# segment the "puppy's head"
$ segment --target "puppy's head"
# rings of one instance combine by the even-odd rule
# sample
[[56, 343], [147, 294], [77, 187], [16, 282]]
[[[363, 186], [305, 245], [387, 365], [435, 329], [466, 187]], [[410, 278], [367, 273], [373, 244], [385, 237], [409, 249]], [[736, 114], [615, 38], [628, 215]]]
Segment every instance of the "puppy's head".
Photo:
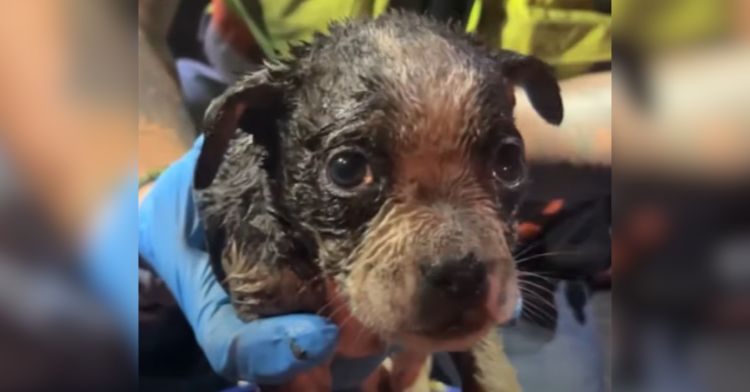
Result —
[[[488, 51], [469, 38], [435, 22], [411, 15], [389, 14], [376, 20], [332, 26], [330, 35], [317, 37], [312, 44], [294, 50], [295, 59], [282, 65], [268, 67], [246, 77], [215, 101], [207, 114], [207, 133], [195, 180], [197, 190], [212, 188], [221, 176], [223, 188], [243, 187], [235, 210], [218, 208], [223, 215], [217, 222], [234, 228], [225, 235], [237, 243], [245, 236], [262, 233], [263, 245], [246, 238], [246, 259], [223, 263], [236, 280], [249, 262], [277, 265], [289, 262], [261, 258], [307, 258], [293, 263], [312, 262], [327, 276], [335, 280], [353, 315], [383, 338], [425, 343], [435, 348], [449, 342], [466, 342], [493, 324], [509, 318], [516, 301], [516, 275], [511, 253], [513, 214], [525, 176], [524, 144], [513, 122], [514, 86], [522, 86], [539, 114], [552, 124], [561, 122], [562, 106], [556, 81], [548, 67], [537, 59], [513, 53]], [[225, 155], [241, 114], [249, 115], [254, 147]], [[240, 153], [257, 157], [237, 159], [230, 169], [220, 169], [220, 162]], [[285, 241], [295, 245], [267, 244], [271, 241]], [[271, 251], [293, 247], [298, 251]]]

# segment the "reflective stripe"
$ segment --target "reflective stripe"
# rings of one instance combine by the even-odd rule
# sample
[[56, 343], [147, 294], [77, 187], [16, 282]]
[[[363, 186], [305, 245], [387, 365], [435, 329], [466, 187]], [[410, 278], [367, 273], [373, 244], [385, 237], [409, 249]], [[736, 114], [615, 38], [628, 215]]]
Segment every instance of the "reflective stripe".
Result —
[[263, 52], [267, 59], [273, 61], [277, 60], [277, 56], [272, 44], [258, 26], [248, 13], [243, 4], [240, 3], [240, 0], [226, 0], [228, 4], [240, 18], [244, 21], [254, 38], [256, 42]]
[[390, 1], [388, 0], [374, 0], [373, 9], [373, 16], [377, 17], [387, 10]]
[[471, 8], [467, 22], [465, 31], [469, 33], [473, 33], [477, 30], [481, 16], [482, 6], [482, 0], [474, 0], [473, 4]]
[[566, 1], [556, 0], [541, 4], [530, 0], [507, 0], [505, 8], [507, 19], [500, 34], [502, 48], [526, 54], [532, 54], [544, 60], [557, 69], [558, 76], [570, 76], [584, 72], [597, 62], [611, 61], [611, 16], [590, 10], [564, 7]]

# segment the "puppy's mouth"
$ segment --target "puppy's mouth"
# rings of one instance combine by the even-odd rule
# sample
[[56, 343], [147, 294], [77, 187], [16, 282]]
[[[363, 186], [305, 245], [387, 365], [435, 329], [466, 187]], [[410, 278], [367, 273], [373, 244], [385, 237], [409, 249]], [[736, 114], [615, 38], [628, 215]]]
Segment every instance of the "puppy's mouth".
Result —
[[484, 309], [467, 309], [455, 315], [443, 326], [437, 326], [415, 329], [406, 331], [406, 335], [420, 335], [426, 338], [437, 340], [449, 340], [463, 337], [484, 329], [489, 322], [488, 311]]
[[[482, 329], [491, 324], [499, 324], [507, 321], [507, 316], [503, 310], [505, 303], [511, 300], [511, 293], [502, 288], [508, 284], [501, 284], [501, 278], [493, 274], [488, 276], [485, 283], [479, 285], [469, 294], [470, 298], [450, 298], [450, 294], [432, 293], [435, 297], [429, 300], [432, 304], [425, 304], [422, 308], [420, 318], [423, 322], [429, 324], [425, 327], [410, 332], [419, 333], [432, 338], [451, 338], [472, 333]], [[436, 312], [432, 315], [424, 314], [427, 312]]]

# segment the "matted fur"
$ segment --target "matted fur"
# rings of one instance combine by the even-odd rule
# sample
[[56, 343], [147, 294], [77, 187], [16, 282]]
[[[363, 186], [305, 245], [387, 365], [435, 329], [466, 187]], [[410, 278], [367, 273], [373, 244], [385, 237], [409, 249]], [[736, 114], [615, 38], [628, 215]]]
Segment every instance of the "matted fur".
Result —
[[[496, 147], [509, 138], [522, 147], [521, 137], [513, 122], [513, 85], [524, 87], [534, 107], [549, 121], [558, 124], [563, 114], [557, 84], [546, 65], [531, 57], [488, 50], [463, 33], [429, 19], [410, 14], [390, 13], [377, 19], [331, 25], [330, 34], [317, 36], [312, 43], [293, 49], [294, 58], [246, 76], [213, 103], [206, 116], [206, 138], [196, 172], [196, 202], [204, 223], [212, 260], [241, 316], [247, 319], [301, 311], [329, 314], [332, 294], [367, 332], [387, 343], [396, 342], [423, 355], [441, 349], [467, 350], [480, 363], [465, 376], [477, 379], [486, 391], [513, 391], [515, 379], [495, 383], [488, 369], [504, 361], [500, 347], [489, 338], [482, 340], [498, 317], [506, 317], [514, 304], [515, 270], [511, 254], [514, 213], [522, 186], [510, 185], [492, 176]], [[424, 271], [469, 256], [485, 267], [490, 282], [485, 301], [460, 306], [437, 303], [424, 296]], [[353, 190], [339, 188], [328, 178], [327, 163], [331, 156], [344, 148], [366, 154], [374, 181]], [[460, 327], [443, 331], [458, 315], [462, 317]], [[244, 113], [250, 122], [239, 122]], [[324, 288], [336, 287], [334, 294]]]

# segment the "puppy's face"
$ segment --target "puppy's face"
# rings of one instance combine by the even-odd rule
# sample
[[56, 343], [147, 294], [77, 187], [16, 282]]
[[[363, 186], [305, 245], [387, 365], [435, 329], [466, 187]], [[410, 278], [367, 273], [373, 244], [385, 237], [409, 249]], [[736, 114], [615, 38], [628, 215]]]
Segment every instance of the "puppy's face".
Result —
[[[547, 67], [537, 59], [508, 52], [490, 52], [464, 36], [434, 22], [406, 14], [390, 14], [373, 21], [334, 26], [329, 37], [319, 37], [311, 44], [295, 51], [296, 59], [284, 66], [250, 75], [229, 90], [209, 108], [207, 134], [196, 174], [196, 189], [203, 189], [207, 222], [223, 229], [227, 243], [240, 250], [223, 257], [236, 303], [264, 303], [274, 272], [256, 278], [251, 271], [276, 271], [300, 258], [312, 258], [326, 276], [334, 281], [354, 317], [385, 339], [443, 349], [460, 349], [491, 325], [508, 319], [516, 301], [516, 276], [511, 253], [513, 214], [526, 171], [522, 141], [513, 123], [514, 85], [523, 87], [537, 111], [549, 122], [560, 123], [562, 110], [557, 83]], [[238, 113], [250, 111], [256, 146], [231, 149], [215, 184], [208, 187], [228, 144]], [[263, 174], [257, 164], [264, 155]]]
[[407, 35], [397, 23], [381, 22], [326, 46], [312, 47], [312, 59], [298, 63], [295, 69], [301, 74], [291, 94], [293, 106], [282, 145], [284, 202], [291, 215], [314, 239], [318, 261], [326, 274], [334, 277], [355, 318], [386, 339], [420, 342], [433, 347], [468, 341], [493, 324], [509, 319], [517, 299], [516, 273], [511, 253], [513, 213], [525, 173], [523, 142], [513, 123], [513, 86], [503, 68], [502, 59], [462, 38], [428, 24], [413, 23]]
[[[505, 321], [510, 315], [516, 299], [515, 271], [510, 251], [512, 213], [524, 176], [523, 144], [512, 124], [498, 115], [491, 100], [481, 103], [477, 97], [463, 96], [453, 93], [440, 96], [437, 91], [418, 100], [403, 102], [385, 93], [393, 112], [387, 110], [349, 130], [335, 129], [322, 135], [322, 143], [310, 151], [309, 160], [299, 160], [317, 182], [289, 199], [306, 198], [319, 207], [308, 211], [307, 228], [315, 234], [319, 259], [325, 271], [335, 276], [354, 316], [384, 336], [391, 338], [420, 337], [438, 340], [453, 340], [479, 332], [492, 323]], [[471, 80], [461, 80], [470, 95], [482, 87]], [[291, 177], [290, 188], [304, 188]], [[499, 107], [508, 104], [499, 99], [493, 103]]]

